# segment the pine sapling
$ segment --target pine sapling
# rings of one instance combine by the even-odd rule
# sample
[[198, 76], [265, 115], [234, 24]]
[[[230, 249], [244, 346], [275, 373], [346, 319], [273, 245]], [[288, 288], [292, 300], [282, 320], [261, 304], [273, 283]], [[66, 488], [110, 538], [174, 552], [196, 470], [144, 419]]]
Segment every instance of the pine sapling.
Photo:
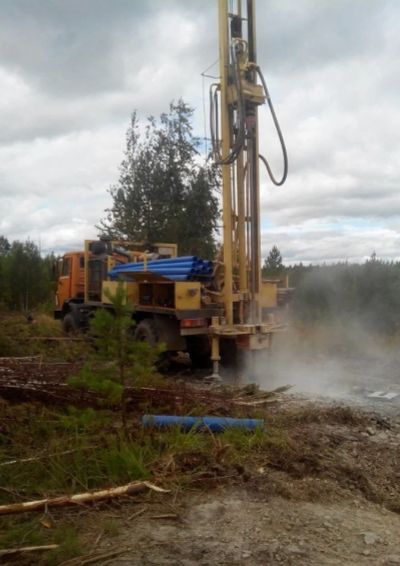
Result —
[[95, 347], [93, 353], [78, 375], [70, 379], [69, 383], [74, 386], [97, 391], [105, 396], [107, 400], [120, 406], [122, 423], [125, 434], [127, 435], [127, 388], [137, 385], [150, 378], [155, 372], [154, 364], [162, 349], [161, 347], [152, 348], [147, 342], [134, 340], [134, 328], [133, 309], [121, 282], [114, 293], [107, 293], [110, 303], [110, 309], [103, 308], [97, 310], [91, 322], [90, 331], [93, 337]]

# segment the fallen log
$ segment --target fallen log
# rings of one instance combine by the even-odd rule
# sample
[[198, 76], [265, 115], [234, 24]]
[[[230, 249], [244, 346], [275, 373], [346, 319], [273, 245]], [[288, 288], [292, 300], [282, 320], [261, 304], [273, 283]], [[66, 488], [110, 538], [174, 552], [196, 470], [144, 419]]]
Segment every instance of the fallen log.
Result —
[[167, 493], [168, 491], [153, 484], [146, 481], [140, 482], [132, 482], [123, 486], [101, 490], [93, 492], [88, 492], [67, 496], [67, 495], [54, 498], [48, 498], [26, 502], [9, 504], [0, 506], [0, 516], [21, 513], [46, 509], [49, 507], [59, 507], [71, 505], [81, 505], [94, 503], [123, 496], [128, 496], [148, 490], [152, 490], [161, 493]]

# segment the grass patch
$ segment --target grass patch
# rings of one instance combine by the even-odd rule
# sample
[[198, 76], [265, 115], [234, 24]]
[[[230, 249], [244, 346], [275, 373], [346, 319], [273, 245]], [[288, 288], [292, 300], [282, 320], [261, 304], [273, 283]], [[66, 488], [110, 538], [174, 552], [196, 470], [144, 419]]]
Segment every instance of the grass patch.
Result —
[[23, 517], [16, 517], [4, 518], [0, 520], [0, 549], [30, 546], [38, 546], [50, 544], [58, 544], [60, 547], [42, 554], [41, 553], [29, 556], [25, 556], [21, 555], [18, 559], [18, 564], [41, 564], [51, 566], [55, 566], [66, 560], [79, 556], [85, 551], [85, 545], [78, 533], [78, 529], [74, 525], [70, 524], [66, 521], [60, 520], [56, 526], [50, 529], [44, 526], [41, 516], [35, 515], [29, 518]]
[[[368, 423], [368, 416], [340, 407], [303, 407], [260, 414], [266, 419], [266, 428], [249, 432], [239, 429], [230, 429], [221, 434], [194, 431], [182, 432], [178, 427], [162, 430], [141, 427], [134, 415], [130, 416], [129, 436], [123, 432], [118, 415], [108, 410], [48, 409], [39, 404], [11, 404], [0, 401], [0, 464], [17, 459], [14, 464], [0, 466], [1, 485], [0, 504], [22, 501], [119, 485], [136, 480], [151, 479], [165, 487], [202, 486], [220, 481], [262, 480], [269, 494], [273, 493], [294, 498], [297, 488], [303, 497], [318, 497], [318, 480], [328, 481], [336, 489], [355, 491], [369, 499], [397, 509], [399, 499], [396, 494], [397, 463], [391, 448], [370, 446], [368, 438], [360, 437], [360, 452], [356, 455], [354, 442], [347, 443], [346, 430], [354, 435]], [[87, 551], [82, 535], [64, 516], [76, 517], [76, 510], [54, 512], [54, 524], [51, 529], [44, 526], [39, 514], [4, 518], [0, 520], [0, 548], [46, 544], [62, 541], [60, 549], [40, 557], [38, 564], [55, 564]], [[110, 536], [118, 535], [119, 523], [102, 518], [101, 529]], [[333, 425], [339, 425], [331, 438]], [[262, 476], [257, 476], [257, 469], [263, 469]], [[279, 483], [273, 483], [279, 475]], [[389, 467], [389, 456], [393, 461]]]
[[102, 524], [103, 530], [105, 535], [112, 537], [113, 537], [117, 536], [120, 532], [120, 525], [118, 521], [115, 519], [109, 518], [104, 520]]
[[85, 341], [74, 341], [64, 340], [65, 336], [62, 331], [60, 321], [56, 320], [50, 315], [42, 313], [33, 313], [33, 321], [29, 322], [23, 314], [5, 311], [0, 314], [0, 357], [23, 356], [42, 356], [49, 359], [53, 359], [69, 361], [75, 361], [86, 357], [90, 347]]
[[[143, 428], [132, 421], [129, 438], [123, 433], [118, 417], [113, 412], [104, 410], [49, 409], [37, 404], [12, 404], [2, 401], [0, 405], [0, 464], [15, 462], [0, 466], [1, 481], [0, 504], [23, 501], [119, 485], [156, 476], [159, 482], [167, 486], [179, 482], [183, 485], [193, 484], [199, 477], [218, 477], [237, 473], [237, 466], [246, 460], [246, 454], [263, 445], [263, 434], [261, 430], [251, 434], [237, 430], [231, 430], [219, 435], [191, 431], [183, 432], [177, 427], [163, 431]], [[50, 509], [51, 529], [40, 513], [5, 517], [0, 520], [0, 548], [57, 543], [62, 544], [57, 550], [35, 556], [36, 564], [56, 564], [88, 551], [82, 536], [64, 517], [75, 516], [75, 511], [55, 510]], [[102, 519], [101, 527], [108, 536], [118, 535], [119, 526], [116, 521]]]
[[0, 492], [0, 504], [73, 493], [145, 479], [162, 474], [167, 482], [178, 473], [189, 476], [210, 467], [215, 463], [231, 464], [243, 461], [250, 452], [261, 448], [269, 436], [258, 430], [253, 433], [233, 429], [219, 435], [192, 431], [183, 432], [177, 427], [163, 431], [143, 428], [132, 419], [129, 437], [124, 434], [117, 416], [112, 411], [85, 409], [49, 410], [38, 404], [28, 404], [12, 405], [3, 401], [0, 405], [0, 470], [3, 488]]
[[[74, 409], [64, 413], [45, 410], [29, 404], [9, 407], [10, 425], [5, 427], [0, 442], [0, 463], [15, 460], [17, 463], [0, 466], [2, 485], [16, 491], [25, 498], [50, 495], [61, 493], [72, 493], [109, 485], [132, 481], [149, 477], [150, 472], [145, 465], [156, 457], [156, 453], [148, 442], [128, 441], [121, 436], [119, 427], [115, 426], [115, 414], [110, 412], [86, 410], [78, 411]], [[0, 502], [10, 501], [9, 492], [0, 491]], [[23, 461], [31, 458], [35, 458], [30, 461]]]

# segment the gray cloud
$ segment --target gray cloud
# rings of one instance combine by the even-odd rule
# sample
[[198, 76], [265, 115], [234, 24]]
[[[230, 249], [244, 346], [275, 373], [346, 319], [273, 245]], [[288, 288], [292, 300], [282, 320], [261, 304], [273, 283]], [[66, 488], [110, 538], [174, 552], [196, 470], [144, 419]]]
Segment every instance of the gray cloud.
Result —
[[[138, 0], [40, 0], [4, 0], [0, 7], [0, 79], [2, 86], [0, 101], [0, 232], [11, 238], [37, 238], [44, 249], [77, 247], [84, 237], [96, 235], [94, 227], [110, 202], [107, 189], [117, 178], [129, 116], [135, 107], [142, 117], [164, 111], [171, 99], [181, 96], [195, 107], [195, 130], [203, 136], [204, 126], [201, 72], [217, 58], [217, 12], [215, 0], [155, 0], [143, 2]], [[400, 6], [397, 1], [353, 0], [272, 0], [268, 2], [257, 1], [258, 52], [286, 138], [290, 157], [290, 176], [284, 188], [275, 188], [262, 176], [263, 223], [270, 226], [263, 236], [264, 255], [273, 243], [281, 248], [286, 261], [316, 261], [368, 257], [378, 240], [380, 257], [398, 258], [400, 158], [398, 92], [398, 65], [400, 42], [397, 28]], [[261, 109], [261, 148], [278, 171], [282, 160], [273, 127], [265, 109]]]
[[[3, 39], [0, 45], [0, 59], [11, 71], [16, 71], [39, 88], [64, 99], [120, 90], [125, 88], [127, 75], [140, 71], [142, 66], [161, 58], [170, 45], [181, 41], [184, 45], [185, 37], [179, 35], [182, 31], [171, 16], [178, 15], [185, 19], [192, 19], [195, 8], [197, 24], [204, 16], [201, 9], [201, 2], [196, 2], [196, 6], [187, 7], [183, 1], [166, 3], [161, 0], [148, 2], [121, 0], [111, 2], [107, 0], [68, 0], [43, 0], [39, 3], [24, 0], [18, 1], [6, 0], [2, 4], [2, 17], [0, 21], [0, 31]], [[160, 45], [160, 34], [164, 35], [165, 45]]]
[[295, 2], [284, 0], [280, 2], [259, 3], [258, 12], [260, 17], [258, 27], [263, 33], [258, 35], [274, 72], [293, 72], [301, 74], [310, 69], [323, 68], [337, 61], [347, 61], [351, 58], [369, 57], [385, 46], [385, 24], [395, 7], [393, 2], [377, 2], [373, 0], [337, 0], [333, 2], [328, 0], [300, 0]]

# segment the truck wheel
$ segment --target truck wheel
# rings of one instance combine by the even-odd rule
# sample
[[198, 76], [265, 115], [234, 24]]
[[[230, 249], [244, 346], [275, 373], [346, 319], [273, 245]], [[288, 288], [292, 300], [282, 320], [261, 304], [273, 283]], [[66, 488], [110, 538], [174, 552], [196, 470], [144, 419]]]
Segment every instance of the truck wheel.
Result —
[[134, 339], [138, 341], [145, 342], [151, 347], [155, 347], [158, 341], [158, 338], [154, 321], [150, 317], [139, 322], [135, 329], [134, 334]]
[[190, 336], [186, 338], [187, 346], [187, 350], [189, 354], [192, 364], [196, 368], [203, 369], [207, 369], [211, 367], [211, 350], [209, 338], [205, 336]]
[[62, 330], [67, 334], [71, 334], [77, 332], [79, 328], [75, 318], [72, 313], [67, 313], [62, 320]]

